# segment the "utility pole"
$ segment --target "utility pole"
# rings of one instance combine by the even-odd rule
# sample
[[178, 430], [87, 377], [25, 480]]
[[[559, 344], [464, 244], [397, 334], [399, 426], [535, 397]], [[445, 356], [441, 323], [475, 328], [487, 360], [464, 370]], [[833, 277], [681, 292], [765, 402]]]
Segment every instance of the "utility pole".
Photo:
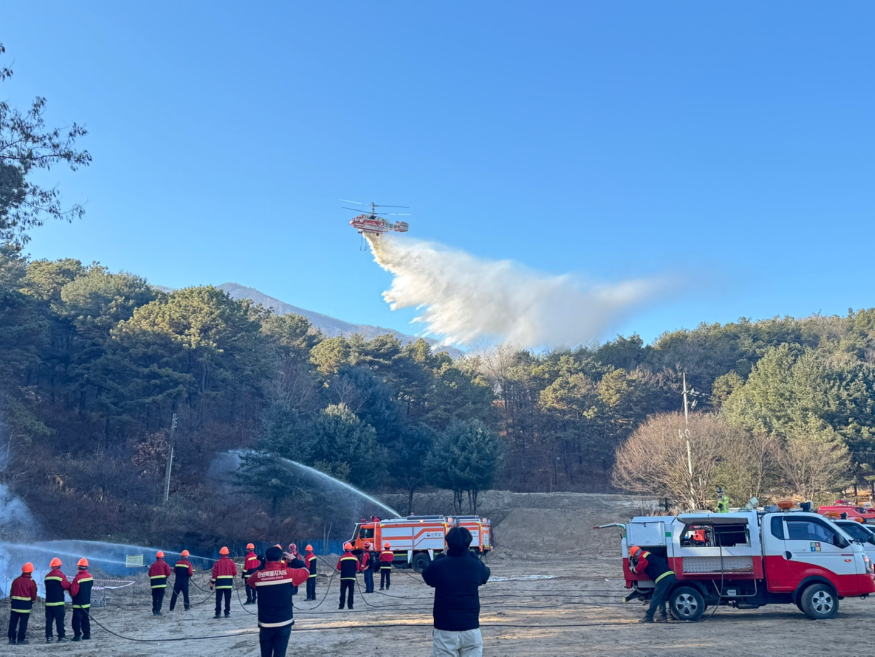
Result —
[[688, 426], [689, 415], [688, 392], [686, 381], [685, 372], [683, 375], [683, 397], [685, 424], [684, 435], [686, 441], [688, 469], [690, 480], [690, 491], [691, 497], [690, 499], [692, 507], [695, 507], [696, 502], [693, 481], [693, 472], [691, 456], [690, 433]]
[[176, 429], [177, 425], [177, 416], [175, 412], [172, 417], [170, 439], [170, 450], [167, 465], [164, 491], [163, 502], [167, 503], [169, 496], [172, 465], [174, 453]]

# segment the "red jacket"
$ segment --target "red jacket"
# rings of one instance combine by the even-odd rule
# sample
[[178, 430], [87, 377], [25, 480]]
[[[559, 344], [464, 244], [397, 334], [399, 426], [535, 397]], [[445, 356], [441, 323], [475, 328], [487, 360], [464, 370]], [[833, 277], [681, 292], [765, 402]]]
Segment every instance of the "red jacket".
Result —
[[171, 573], [169, 565], [161, 558], [157, 558], [155, 562], [150, 567], [148, 572], [152, 589], [161, 588], [166, 588], [167, 580]]
[[212, 571], [211, 586], [215, 585], [216, 589], [233, 589], [233, 579], [238, 573], [236, 565], [227, 555], [223, 555], [214, 565]]
[[11, 610], [20, 613], [30, 614], [33, 602], [37, 599], [37, 586], [30, 573], [24, 573], [12, 581], [10, 592]]
[[257, 570], [260, 565], [260, 560], [254, 551], [250, 551], [246, 556], [244, 560], [243, 570], [245, 579]]
[[85, 569], [78, 571], [71, 583], [70, 593], [74, 609], [78, 608], [82, 609], [86, 609], [90, 607], [91, 592], [93, 587], [93, 576]]
[[393, 551], [387, 549], [382, 551], [380, 555], [381, 569], [386, 569], [392, 567], [392, 563], [394, 559], [394, 555]]
[[317, 576], [317, 569], [318, 557], [311, 551], [306, 552], [304, 560], [310, 573], [310, 577], [313, 578]]

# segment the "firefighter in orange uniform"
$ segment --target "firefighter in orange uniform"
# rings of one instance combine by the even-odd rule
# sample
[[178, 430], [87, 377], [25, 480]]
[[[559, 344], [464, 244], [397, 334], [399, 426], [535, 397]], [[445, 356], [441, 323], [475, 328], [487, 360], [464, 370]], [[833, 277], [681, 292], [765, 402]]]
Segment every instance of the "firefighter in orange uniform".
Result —
[[387, 591], [390, 587], [392, 566], [394, 558], [394, 554], [392, 550], [389, 542], [384, 542], [384, 550], [381, 552], [380, 557], [381, 585], [380, 590], [384, 590], [384, 586]]
[[222, 599], [224, 596], [224, 614], [225, 618], [230, 618], [230, 613], [231, 593], [234, 587], [234, 577], [238, 574], [236, 565], [229, 557], [229, 549], [223, 546], [220, 550], [220, 559], [214, 564], [210, 586], [211, 590], [215, 587], [216, 593], [216, 601], [215, 614], [214, 618], [221, 618], [221, 609]]
[[91, 593], [93, 585], [93, 578], [87, 569], [89, 565], [87, 559], [83, 558], [77, 562], [78, 571], [71, 584], [70, 593], [72, 600], [72, 626], [74, 633], [72, 641], [91, 640], [90, 618], [89, 614], [91, 603]]
[[245, 586], [248, 580], [260, 567], [260, 560], [254, 551], [255, 547], [253, 543], [249, 543], [246, 547], [248, 551], [244, 559], [243, 572], [244, 587], [246, 591], [246, 601], [243, 605], [248, 605], [255, 604], [257, 592], [254, 587]]
[[59, 558], [53, 558], [50, 563], [51, 571], [44, 577], [45, 593], [45, 607], [46, 625], [45, 634], [47, 643], [51, 643], [53, 621], [56, 626], [58, 638], [58, 643], [67, 642], [64, 626], [65, 614], [65, 597], [64, 592], [69, 590], [71, 585], [64, 573], [60, 569], [62, 563]]
[[352, 611], [354, 602], [354, 591], [357, 580], [356, 574], [360, 571], [360, 564], [358, 559], [352, 552], [353, 547], [351, 543], [347, 542], [344, 546], [344, 553], [339, 560], [336, 568], [340, 573], [340, 591], [339, 610], [344, 609], [344, 603], [347, 602], [347, 607]]
[[37, 586], [32, 577], [34, 566], [29, 562], [22, 567], [22, 574], [13, 581], [10, 590], [10, 600], [11, 606], [8, 632], [9, 644], [14, 645], [25, 645], [29, 643], [26, 637], [27, 626], [33, 604], [37, 597]]
[[159, 550], [156, 554], [156, 560], [150, 567], [148, 572], [150, 579], [150, 583], [152, 595], [152, 611], [153, 615], [161, 615], [161, 609], [166, 590], [167, 580], [171, 573], [170, 567], [164, 560], [164, 552]]
[[310, 574], [306, 584], [306, 600], [316, 600], [316, 582], [318, 557], [314, 554], [312, 545], [306, 545], [304, 560], [307, 568]]

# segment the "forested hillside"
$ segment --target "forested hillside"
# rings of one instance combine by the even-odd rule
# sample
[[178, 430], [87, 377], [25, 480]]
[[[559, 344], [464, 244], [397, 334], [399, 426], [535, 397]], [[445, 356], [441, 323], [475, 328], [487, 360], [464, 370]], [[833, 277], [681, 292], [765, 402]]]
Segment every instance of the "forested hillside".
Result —
[[[533, 354], [504, 346], [458, 358], [433, 353], [424, 340], [405, 346], [392, 336], [323, 338], [302, 316], [276, 314], [211, 287], [196, 287], [165, 294], [141, 278], [72, 260], [28, 261], [8, 244], [0, 258], [0, 402], [10, 458], [4, 477], [50, 528], [67, 536], [117, 534], [139, 537], [174, 526], [196, 535], [208, 534], [219, 513], [241, 532], [250, 531], [256, 515], [266, 528], [303, 514], [307, 504], [323, 504], [294, 471], [252, 456], [243, 458], [243, 473], [218, 507], [208, 467], [217, 453], [245, 447], [299, 461], [363, 488], [409, 492], [428, 485], [456, 490], [459, 505], [473, 504], [477, 491], [493, 486], [518, 491], [605, 490], [610, 487], [615, 450], [650, 416], [681, 409], [681, 375], [686, 373], [696, 411], [712, 411], [745, 435], [835, 441], [851, 450], [845, 479], [865, 486], [871, 479], [874, 368], [870, 363], [875, 312], [863, 311], [847, 316], [746, 322], [667, 333], [648, 346], [635, 335], [590, 347]], [[176, 449], [169, 507], [161, 506], [166, 461], [172, 439]], [[173, 413], [179, 418], [175, 435], [170, 432]]]

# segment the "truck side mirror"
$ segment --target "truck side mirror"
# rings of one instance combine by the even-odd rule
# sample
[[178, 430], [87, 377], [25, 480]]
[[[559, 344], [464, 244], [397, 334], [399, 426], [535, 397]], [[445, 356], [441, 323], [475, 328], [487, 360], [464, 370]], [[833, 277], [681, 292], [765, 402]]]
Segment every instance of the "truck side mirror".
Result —
[[838, 547], [842, 549], [847, 548], [850, 544], [841, 536], [835, 533], [833, 544]]

